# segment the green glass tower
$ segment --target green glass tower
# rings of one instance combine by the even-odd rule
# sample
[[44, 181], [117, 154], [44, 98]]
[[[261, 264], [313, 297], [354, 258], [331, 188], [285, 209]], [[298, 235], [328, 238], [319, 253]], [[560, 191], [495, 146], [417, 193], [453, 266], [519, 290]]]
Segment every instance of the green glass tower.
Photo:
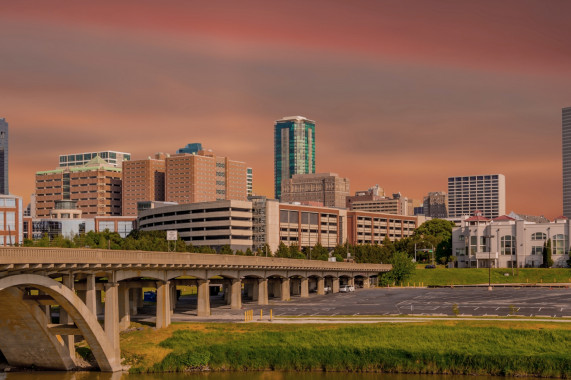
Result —
[[294, 116], [292, 117], [285, 117], [275, 122], [274, 137], [274, 172], [275, 198], [279, 199], [281, 195], [281, 186], [283, 182], [289, 179], [295, 174], [306, 174], [315, 173], [315, 121], [313, 121], [301, 116]]

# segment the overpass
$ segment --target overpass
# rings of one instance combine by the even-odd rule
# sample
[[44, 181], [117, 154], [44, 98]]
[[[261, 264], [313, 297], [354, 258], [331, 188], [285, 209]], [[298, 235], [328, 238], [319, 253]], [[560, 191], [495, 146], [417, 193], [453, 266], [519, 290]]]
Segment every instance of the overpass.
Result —
[[[261, 305], [268, 305], [270, 296], [289, 301], [291, 296], [308, 297], [311, 290], [322, 296], [328, 286], [334, 293], [339, 291], [340, 282], [369, 287], [378, 273], [390, 270], [392, 266], [384, 264], [362, 264], [245, 256], [187, 253], [100, 250], [93, 249], [33, 248], [0, 248], [0, 350], [11, 365], [59, 370], [75, 369], [75, 336], [83, 336], [90, 347], [101, 371], [113, 372], [121, 370], [119, 333], [130, 326], [130, 317], [137, 314], [139, 308], [143, 306], [143, 288], [156, 288], [156, 328], [168, 327], [177, 299], [177, 286], [197, 286], [197, 316], [210, 316], [210, 285], [223, 287], [225, 299], [232, 309], [240, 309], [242, 305], [242, 294]], [[59, 321], [53, 323], [51, 310], [52, 306], [59, 306]], [[103, 326], [99, 323], [98, 316], [103, 320]]]

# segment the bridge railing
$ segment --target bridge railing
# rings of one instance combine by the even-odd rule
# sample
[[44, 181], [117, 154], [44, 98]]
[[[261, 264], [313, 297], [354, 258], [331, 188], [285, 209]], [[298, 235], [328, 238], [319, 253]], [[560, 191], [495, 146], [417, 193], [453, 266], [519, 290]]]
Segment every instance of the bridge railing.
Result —
[[280, 269], [291, 268], [302, 270], [309, 269], [380, 272], [387, 272], [393, 267], [388, 264], [372, 264], [337, 262], [332, 262], [317, 260], [290, 259], [269, 257], [190, 253], [134, 251], [92, 249], [58, 248], [21, 247], [0, 248], [0, 265], [13, 264], [82, 264], [167, 265], [184, 265], [216, 266], [263, 267]]

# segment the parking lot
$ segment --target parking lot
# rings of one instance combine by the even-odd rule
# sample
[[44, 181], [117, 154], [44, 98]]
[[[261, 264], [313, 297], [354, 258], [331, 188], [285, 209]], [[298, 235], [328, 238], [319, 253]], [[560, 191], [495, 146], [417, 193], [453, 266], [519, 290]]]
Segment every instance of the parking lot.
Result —
[[542, 288], [494, 288], [491, 292], [484, 288], [467, 288], [407, 289], [394, 288], [390, 289], [383, 288], [369, 290], [361, 289], [353, 293], [329, 294], [321, 297], [315, 296], [308, 299], [297, 299], [287, 302], [273, 302], [275, 316], [320, 316], [351, 315], [455, 315], [455, 309], [458, 315], [469, 316], [497, 316], [518, 315], [530, 317], [571, 317], [571, 289], [560, 288], [556, 289]]
[[[491, 292], [484, 288], [438, 288], [434, 289], [420, 288], [394, 288], [358, 289], [354, 292], [331, 294], [320, 296], [313, 294], [308, 298], [292, 297], [290, 301], [270, 300], [269, 306], [259, 306], [254, 302], [243, 301], [242, 310], [231, 310], [229, 306], [225, 305], [221, 296], [211, 297], [212, 315], [208, 320], [240, 319], [246, 310], [252, 310], [258, 315], [261, 308], [266, 316], [270, 308], [275, 317], [293, 316], [302, 317], [359, 316], [380, 316], [403, 315], [426, 316], [464, 316], [504, 316], [513, 315], [529, 317], [571, 317], [571, 288], [494, 288]], [[196, 320], [196, 298], [191, 296], [180, 299], [173, 317], [173, 321], [181, 321]]]

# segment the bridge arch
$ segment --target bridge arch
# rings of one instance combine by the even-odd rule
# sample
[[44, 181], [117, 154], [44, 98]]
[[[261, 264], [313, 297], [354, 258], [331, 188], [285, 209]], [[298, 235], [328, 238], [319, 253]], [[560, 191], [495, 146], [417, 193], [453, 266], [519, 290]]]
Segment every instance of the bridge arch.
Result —
[[[50, 296], [68, 313], [90, 347], [101, 371], [108, 372], [121, 371], [120, 355], [103, 330], [96, 317], [73, 291], [62, 284], [48, 277], [31, 274], [20, 274], [0, 279], [0, 293], [4, 295], [11, 294], [13, 297], [0, 297], [3, 299], [8, 298], [12, 301], [16, 301], [14, 296], [18, 295], [14, 291], [20, 287], [24, 286], [38, 289]], [[18, 339], [19, 330], [7, 328], [0, 336], [0, 349], [4, 353], [10, 350], [24, 349], [24, 345], [33, 345], [37, 342], [30, 340], [21, 341], [19, 346], [11, 348], [5, 346], [15, 338]], [[67, 353], [68, 357], [62, 356], [62, 351], [58, 351], [57, 346], [52, 346], [52, 352], [43, 353], [43, 355], [55, 357], [55, 363], [59, 366], [63, 365], [62, 370], [69, 370], [66, 363], [73, 362]], [[39, 322], [36, 318], [36, 326], [25, 326], [34, 331], [43, 331], [43, 336], [37, 338], [46, 341], [52, 341], [53, 337], [45, 325], [43, 329], [38, 327]], [[0, 313], [0, 324], [9, 326], [14, 323], [5, 313]], [[31, 313], [35, 312], [28, 307], [19, 307], [18, 312], [27, 309]], [[33, 320], [28, 318], [25, 323], [34, 324]], [[25, 302], [20, 298], [20, 306]], [[30, 366], [36, 363], [26, 363]], [[40, 312], [39, 308], [34, 309]]]

